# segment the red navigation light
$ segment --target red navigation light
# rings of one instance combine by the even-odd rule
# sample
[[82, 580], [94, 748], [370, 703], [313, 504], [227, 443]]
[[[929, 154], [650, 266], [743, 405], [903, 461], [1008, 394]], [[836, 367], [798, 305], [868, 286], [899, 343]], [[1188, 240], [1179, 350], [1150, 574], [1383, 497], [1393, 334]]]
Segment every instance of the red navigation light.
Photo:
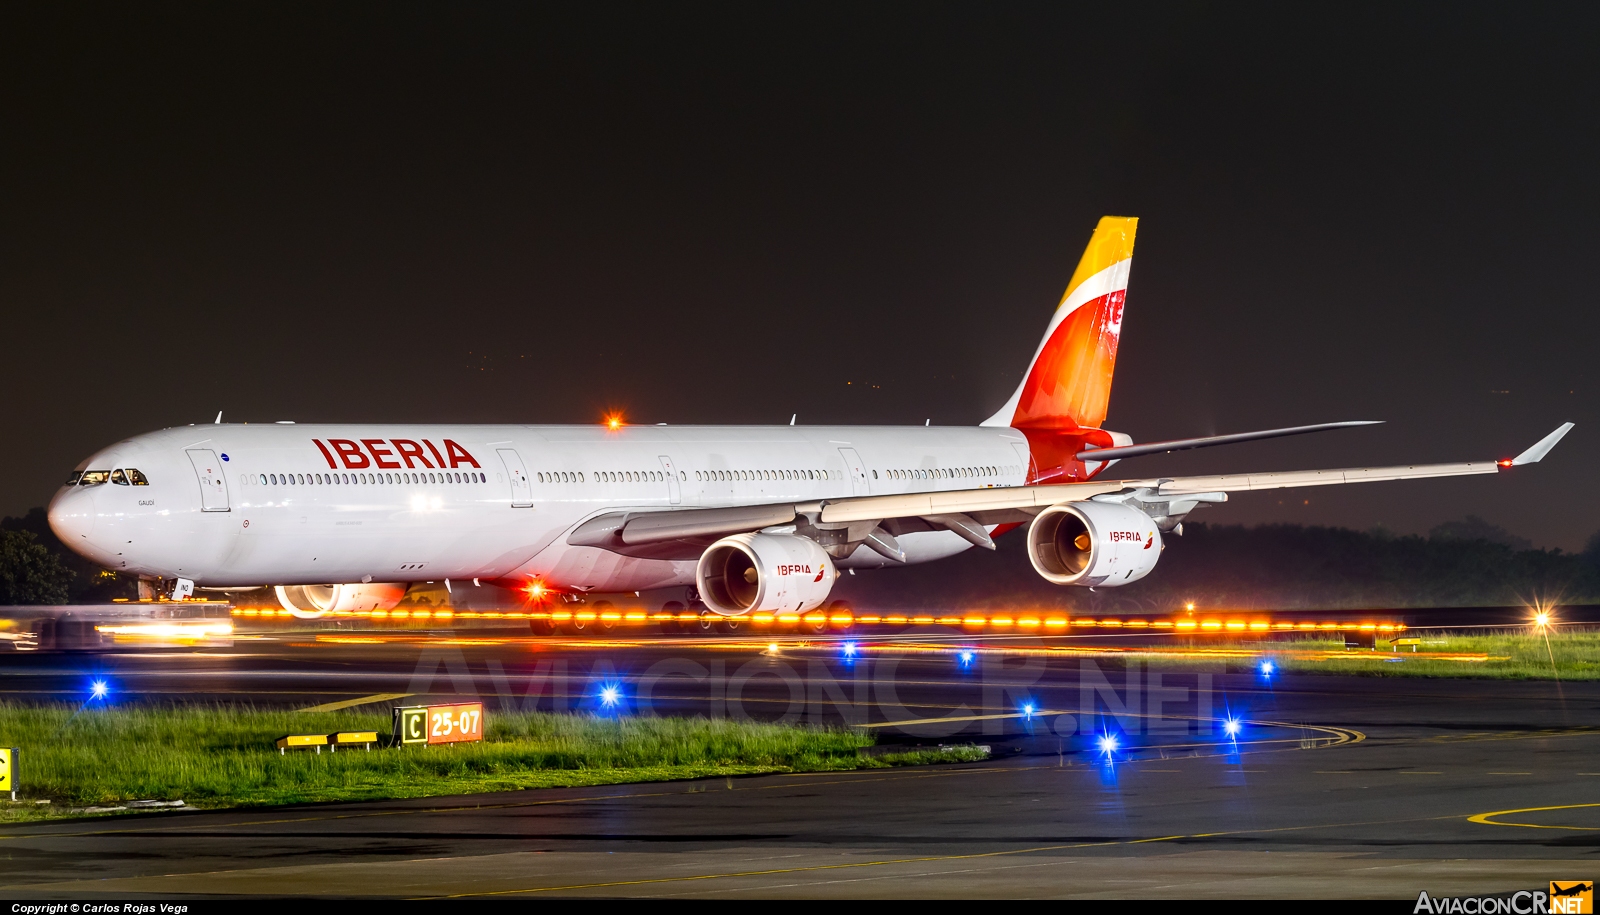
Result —
[[610, 412], [604, 418], [604, 424], [608, 431], [618, 431], [624, 424], [623, 418], [620, 412]]
[[1503, 459], [1496, 462], [1499, 467], [1506, 468], [1513, 466], [1513, 460], [1509, 459]]

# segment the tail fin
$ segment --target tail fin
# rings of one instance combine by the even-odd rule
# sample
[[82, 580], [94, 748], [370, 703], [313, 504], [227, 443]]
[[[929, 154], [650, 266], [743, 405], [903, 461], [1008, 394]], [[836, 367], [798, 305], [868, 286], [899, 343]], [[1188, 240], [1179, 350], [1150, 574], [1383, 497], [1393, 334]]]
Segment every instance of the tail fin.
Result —
[[1106, 416], [1138, 218], [1102, 216], [1019, 388], [1001, 410], [981, 424], [985, 426], [1066, 429], [1099, 429]]

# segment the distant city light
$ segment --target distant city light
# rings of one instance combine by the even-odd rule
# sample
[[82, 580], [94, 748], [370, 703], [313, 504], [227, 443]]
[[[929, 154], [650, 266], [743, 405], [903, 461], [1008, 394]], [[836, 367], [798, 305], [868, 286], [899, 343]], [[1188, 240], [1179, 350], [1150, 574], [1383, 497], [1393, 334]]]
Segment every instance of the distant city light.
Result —
[[1543, 629], [1549, 626], [1551, 621], [1550, 615], [1548, 611], [1538, 611], [1534, 617], [1534, 622], [1537, 628]]

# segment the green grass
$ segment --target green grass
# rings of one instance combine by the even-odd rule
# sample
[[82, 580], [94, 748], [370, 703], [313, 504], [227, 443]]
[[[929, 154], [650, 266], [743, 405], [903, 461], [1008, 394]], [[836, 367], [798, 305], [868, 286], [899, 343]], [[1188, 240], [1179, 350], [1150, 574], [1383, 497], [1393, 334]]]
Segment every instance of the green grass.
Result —
[[[355, 711], [313, 713], [234, 707], [113, 708], [79, 712], [73, 707], [0, 704], [0, 746], [20, 747], [21, 804], [0, 807], [0, 822], [66, 815], [71, 807], [109, 806], [136, 799], [183, 800], [193, 807], [221, 807], [418, 797], [549, 787], [577, 786], [776, 772], [836, 770], [967, 760], [972, 753], [893, 754], [870, 758], [857, 751], [874, 743], [873, 735], [855, 730], [693, 718], [606, 718], [538, 713], [490, 713], [485, 742], [447, 747], [279, 754], [272, 742], [283, 734], [390, 729], [387, 714]], [[48, 807], [27, 802], [49, 798]]]
[[[1378, 639], [1377, 649], [1343, 649], [1343, 642], [1317, 639], [1291, 639], [1244, 643], [1195, 640], [1195, 648], [1238, 648], [1273, 656], [1280, 669], [1287, 672], [1401, 677], [1600, 680], [1600, 632], [1554, 629], [1546, 637], [1529, 628], [1461, 635], [1421, 630], [1408, 631], [1401, 637], [1422, 639], [1414, 655], [1408, 645], [1392, 646], [1388, 639]], [[1224, 662], [1230, 671], [1254, 670], [1258, 658], [1230, 658]], [[1450, 660], [1432, 655], [1449, 654], [1489, 656], [1486, 660]], [[1327, 652], [1326, 657], [1305, 656], [1301, 653]]]

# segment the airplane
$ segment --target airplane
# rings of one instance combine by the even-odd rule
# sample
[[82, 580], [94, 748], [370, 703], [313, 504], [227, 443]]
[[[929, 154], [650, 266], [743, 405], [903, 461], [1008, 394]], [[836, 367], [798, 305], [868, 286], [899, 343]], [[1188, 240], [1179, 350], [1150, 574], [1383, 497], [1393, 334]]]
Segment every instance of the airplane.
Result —
[[106, 568], [170, 586], [173, 599], [192, 597], [196, 587], [224, 591], [271, 587], [284, 608], [299, 618], [394, 607], [419, 582], [498, 587], [535, 597], [579, 601], [628, 592], [678, 593], [701, 628], [731, 628], [754, 612], [806, 613], [827, 603], [841, 572], [942, 560], [1025, 525], [1029, 559], [1039, 575], [1056, 584], [1100, 588], [1128, 585], [1152, 573], [1168, 536], [1198, 507], [1225, 502], [1230, 492], [1496, 473], [1541, 460], [1574, 425], [1568, 422], [1513, 459], [1441, 464], [1239, 474], [1104, 479], [1110, 466], [1132, 457], [1365, 425], [1346, 421], [1141, 444], [1104, 426], [1121, 329], [1138, 218], [1101, 218], [1016, 392], [995, 414], [976, 426], [679, 426], [663, 424], [521, 425], [220, 423], [172, 427], [115, 443], [79, 463], [49, 504], [49, 524], [67, 546]]

